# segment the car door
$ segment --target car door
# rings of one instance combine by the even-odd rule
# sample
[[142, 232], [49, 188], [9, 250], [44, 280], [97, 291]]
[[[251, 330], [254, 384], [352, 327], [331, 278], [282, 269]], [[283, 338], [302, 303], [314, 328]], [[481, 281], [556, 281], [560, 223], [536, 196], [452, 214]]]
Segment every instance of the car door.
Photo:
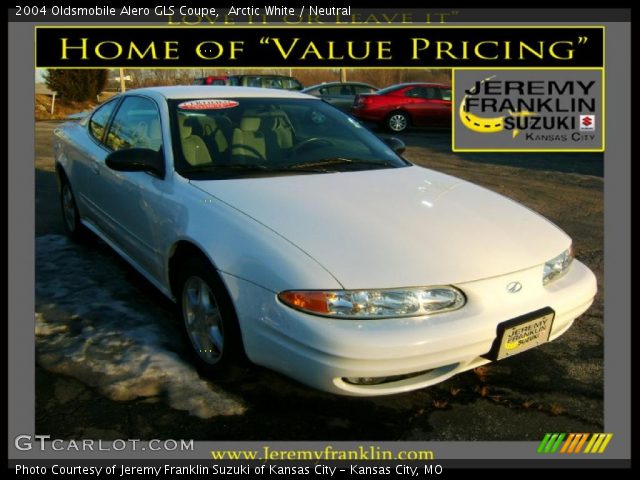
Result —
[[[104, 159], [96, 174], [95, 202], [100, 212], [105, 234], [125, 253], [141, 267], [156, 278], [160, 278], [163, 266], [162, 253], [164, 236], [161, 232], [165, 222], [172, 217], [162, 200], [168, 184], [164, 179], [146, 172], [121, 172], [113, 170], [106, 166]], [[132, 148], [148, 148], [161, 152], [163, 148], [161, 116], [155, 101], [148, 97], [129, 95], [120, 104], [109, 126], [105, 141], [106, 148], [110, 151]]]
[[436, 88], [435, 91], [437, 97], [433, 100], [438, 104], [437, 115], [435, 118], [437, 121], [439, 126], [451, 126], [452, 105], [451, 102], [452, 97], [450, 88], [442, 87], [444, 88]]
[[343, 111], [349, 111], [353, 103], [354, 97], [353, 90], [351, 85], [346, 85], [334, 85], [322, 88], [321, 91], [321, 95], [323, 99]]
[[359, 85], [355, 84], [357, 85], [352, 85], [353, 93], [348, 104], [347, 104], [343, 110], [348, 113], [350, 113], [357, 95], [367, 95], [375, 93], [377, 90], [376, 88], [366, 85]]
[[410, 98], [409, 108], [408, 108], [415, 126], [441, 126], [450, 124], [451, 107], [450, 96], [448, 102], [442, 98], [442, 89], [434, 86], [420, 86], [409, 89], [405, 92], [405, 96]]
[[120, 98], [106, 102], [95, 110], [87, 122], [81, 141], [68, 143], [65, 154], [71, 161], [67, 164], [71, 167], [66, 173], [70, 180], [81, 217], [95, 224], [99, 224], [100, 217], [95, 198], [96, 184], [96, 175], [108, 151], [104, 143], [105, 135], [111, 118], [119, 103]]

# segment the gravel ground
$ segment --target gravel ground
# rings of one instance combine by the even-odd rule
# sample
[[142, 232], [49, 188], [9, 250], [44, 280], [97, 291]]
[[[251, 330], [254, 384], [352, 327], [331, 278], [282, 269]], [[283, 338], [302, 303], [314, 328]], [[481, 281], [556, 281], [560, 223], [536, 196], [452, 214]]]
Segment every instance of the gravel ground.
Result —
[[416, 163], [478, 183], [513, 198], [547, 216], [574, 238], [577, 256], [596, 273], [600, 289], [596, 301], [567, 334], [552, 343], [498, 363], [467, 372], [431, 388], [400, 395], [367, 399], [343, 398], [315, 391], [275, 373], [258, 367], [250, 369], [243, 380], [235, 383], [213, 382], [199, 375], [188, 360], [173, 317], [173, 305], [103, 243], [80, 247], [64, 238], [56, 191], [51, 145], [54, 122], [37, 122], [36, 127], [36, 406], [36, 433], [59, 438], [189, 438], [203, 440], [539, 440], [546, 431], [600, 431], [603, 427], [603, 159], [600, 154], [451, 154], [449, 131], [412, 131], [402, 136], [408, 146], [405, 156]]

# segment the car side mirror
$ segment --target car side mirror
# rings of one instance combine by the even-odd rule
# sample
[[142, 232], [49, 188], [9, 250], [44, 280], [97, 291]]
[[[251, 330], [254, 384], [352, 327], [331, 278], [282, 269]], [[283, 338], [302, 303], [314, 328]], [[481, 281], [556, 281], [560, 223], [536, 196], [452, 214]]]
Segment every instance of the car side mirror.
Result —
[[114, 151], [107, 156], [105, 162], [108, 167], [115, 171], [132, 172], [147, 172], [163, 178], [165, 174], [164, 157], [161, 151], [156, 151], [145, 148], [131, 148]]
[[384, 139], [385, 144], [390, 147], [393, 151], [399, 155], [403, 154], [406, 149], [406, 145], [403, 141], [396, 137], [388, 137]]

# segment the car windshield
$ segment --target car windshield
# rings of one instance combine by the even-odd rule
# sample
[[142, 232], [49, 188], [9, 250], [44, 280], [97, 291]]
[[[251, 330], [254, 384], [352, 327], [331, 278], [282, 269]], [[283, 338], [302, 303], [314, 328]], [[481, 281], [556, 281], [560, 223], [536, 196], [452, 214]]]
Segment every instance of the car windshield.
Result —
[[403, 167], [410, 165], [377, 137], [361, 125], [358, 121], [320, 100], [268, 98], [210, 98], [212, 99], [169, 100], [172, 129], [175, 170], [188, 179], [221, 179], [279, 175], [310, 174]]

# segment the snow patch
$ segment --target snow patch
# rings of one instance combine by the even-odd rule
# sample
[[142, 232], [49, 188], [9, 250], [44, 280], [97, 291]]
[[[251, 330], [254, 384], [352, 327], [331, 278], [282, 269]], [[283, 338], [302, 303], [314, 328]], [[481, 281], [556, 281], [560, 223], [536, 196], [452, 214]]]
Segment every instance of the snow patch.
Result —
[[36, 299], [35, 332], [37, 362], [44, 368], [54, 372], [71, 376], [97, 389], [104, 395], [114, 400], [125, 401], [148, 397], [163, 398], [172, 407], [203, 418], [244, 413], [245, 407], [240, 401], [200, 377], [192, 364], [184, 360], [176, 353], [183, 349], [180, 327], [166, 307], [154, 305], [148, 293], [143, 293], [126, 277], [127, 271], [113, 253], [102, 246], [94, 249], [76, 245], [61, 235], [47, 235], [36, 238]]

